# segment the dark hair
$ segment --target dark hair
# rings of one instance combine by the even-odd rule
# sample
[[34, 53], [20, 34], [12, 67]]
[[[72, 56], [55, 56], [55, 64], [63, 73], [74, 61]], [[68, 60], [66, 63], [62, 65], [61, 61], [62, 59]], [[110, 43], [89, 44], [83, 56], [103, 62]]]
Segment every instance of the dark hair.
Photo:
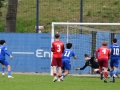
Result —
[[2, 45], [7, 42], [4, 40], [0, 40], [0, 44]]
[[72, 47], [72, 43], [67, 43], [66, 46], [67, 49], [70, 49]]
[[59, 38], [61, 36], [59, 34], [55, 34], [55, 38]]
[[103, 41], [102, 44], [103, 46], [107, 46], [108, 43], [105, 41]]
[[89, 55], [88, 54], [84, 54], [84, 57], [89, 57]]
[[117, 39], [115, 37], [113, 40], [113, 43], [117, 43]]

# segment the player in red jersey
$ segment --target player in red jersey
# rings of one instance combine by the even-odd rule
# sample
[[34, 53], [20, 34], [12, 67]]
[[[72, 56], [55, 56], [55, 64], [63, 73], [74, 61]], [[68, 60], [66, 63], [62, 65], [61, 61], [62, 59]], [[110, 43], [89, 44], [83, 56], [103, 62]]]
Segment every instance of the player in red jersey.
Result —
[[52, 43], [52, 47], [51, 50], [53, 53], [51, 65], [53, 68], [53, 75], [54, 77], [53, 82], [57, 81], [57, 73], [56, 69], [58, 66], [58, 81], [60, 81], [60, 79], [62, 72], [61, 68], [62, 66], [62, 55], [64, 51], [64, 43], [59, 40], [60, 35], [59, 34], [55, 34], [55, 38], [56, 40]]
[[[106, 41], [102, 42], [102, 46], [96, 50], [96, 59], [98, 61], [98, 64], [99, 64], [99, 71], [100, 71], [100, 75], [101, 75], [101, 81], [103, 79], [103, 75], [104, 75], [104, 82], [107, 83], [106, 77], [107, 78], [108, 75], [108, 71], [107, 70], [108, 70], [108, 60], [109, 60], [110, 52], [109, 48], [107, 48], [107, 42]], [[103, 69], [104, 69], [104, 70]], [[102, 72], [103, 71], [103, 72]]]

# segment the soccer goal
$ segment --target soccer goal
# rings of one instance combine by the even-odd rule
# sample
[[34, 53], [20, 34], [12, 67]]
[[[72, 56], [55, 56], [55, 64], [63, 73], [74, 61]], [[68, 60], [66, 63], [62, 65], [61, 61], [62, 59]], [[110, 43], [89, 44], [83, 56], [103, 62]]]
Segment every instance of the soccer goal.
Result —
[[[51, 44], [54, 40], [54, 35], [55, 33], [59, 33], [60, 35], [60, 40], [65, 44], [69, 42], [73, 44], [72, 48], [74, 51], [77, 57], [77, 60], [75, 60], [71, 59], [71, 74], [88, 74], [93, 73], [92, 69], [88, 67], [85, 70], [81, 71], [79, 70], [77, 71], [73, 68], [79, 68], [83, 66], [85, 62], [84, 57], [84, 55], [85, 53], [89, 55], [90, 57], [93, 56], [95, 51], [97, 47], [101, 46], [101, 42], [103, 41], [107, 41], [109, 46], [111, 44], [111, 40], [115, 37], [119, 38], [120, 23], [82, 23], [60, 22], [52, 22], [51, 39]], [[52, 66], [51, 69], [51, 76], [53, 71], [52, 70]], [[52, 59], [52, 51], [51, 53], [51, 61]]]

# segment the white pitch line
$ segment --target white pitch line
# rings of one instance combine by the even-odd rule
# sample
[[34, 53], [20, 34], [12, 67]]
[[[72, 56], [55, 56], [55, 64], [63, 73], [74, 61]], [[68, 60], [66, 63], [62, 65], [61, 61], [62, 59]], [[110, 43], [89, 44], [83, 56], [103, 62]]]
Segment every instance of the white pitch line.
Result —
[[12, 52], [12, 54], [34, 54], [34, 52]]

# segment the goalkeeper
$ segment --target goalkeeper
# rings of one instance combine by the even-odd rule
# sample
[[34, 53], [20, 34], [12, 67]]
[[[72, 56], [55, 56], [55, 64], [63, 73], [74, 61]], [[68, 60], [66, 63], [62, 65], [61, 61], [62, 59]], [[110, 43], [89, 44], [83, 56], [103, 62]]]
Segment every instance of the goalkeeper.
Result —
[[75, 70], [83, 70], [88, 66], [92, 67], [94, 70], [94, 72], [99, 73], [99, 67], [98, 62], [97, 62], [93, 59], [95, 59], [94, 55], [93, 57], [89, 57], [88, 54], [84, 54], [85, 59], [86, 61], [84, 66], [80, 68], [75, 68]]
[[[101, 73], [99, 72], [99, 68], [98, 61], [97, 63], [94, 59], [96, 58], [93, 56], [91, 58], [87, 55], [89, 54], [84, 54], [85, 59], [86, 61], [84, 66], [80, 68], [75, 68], [75, 70], [83, 70], [88, 66], [89, 66], [94, 69], [95, 74], [96, 73]], [[109, 71], [110, 71], [109, 67], [108, 70]], [[117, 77], [119, 78], [118, 74]]]

